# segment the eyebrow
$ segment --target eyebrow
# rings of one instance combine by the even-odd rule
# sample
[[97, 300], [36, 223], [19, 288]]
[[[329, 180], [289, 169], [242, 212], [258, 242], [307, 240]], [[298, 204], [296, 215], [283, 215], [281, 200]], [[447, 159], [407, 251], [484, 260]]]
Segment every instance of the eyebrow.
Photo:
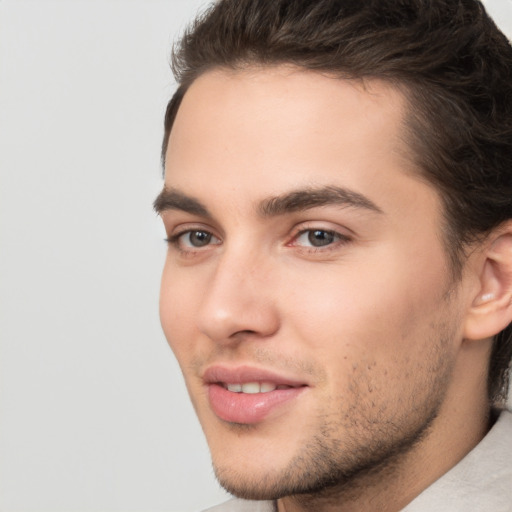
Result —
[[[334, 205], [362, 209], [381, 214], [384, 213], [375, 203], [365, 196], [349, 189], [335, 186], [326, 186], [294, 190], [281, 195], [263, 200], [258, 206], [258, 212], [263, 217], [273, 217], [324, 206]], [[211, 218], [212, 216], [204, 205], [198, 200], [175, 189], [164, 187], [153, 203], [154, 210], [159, 214], [167, 210], [180, 210], [195, 215]]]
[[345, 188], [334, 186], [326, 186], [324, 187], [300, 189], [286, 193], [282, 195], [264, 200], [259, 206], [259, 211], [263, 217], [274, 216], [301, 211], [317, 207], [333, 205], [363, 209], [382, 214], [383, 212], [372, 200], [359, 193]]
[[170, 189], [165, 186], [153, 203], [154, 210], [159, 214], [167, 210], [180, 210], [195, 215], [211, 218], [211, 216], [206, 207], [198, 200], [174, 189]]

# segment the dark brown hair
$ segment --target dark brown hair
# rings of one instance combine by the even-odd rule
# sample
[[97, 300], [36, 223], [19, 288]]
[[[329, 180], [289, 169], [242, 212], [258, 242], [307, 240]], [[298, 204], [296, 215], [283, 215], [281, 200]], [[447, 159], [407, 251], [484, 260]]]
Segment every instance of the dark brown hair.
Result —
[[[478, 0], [220, 0], [198, 17], [185, 33], [173, 52], [172, 65], [179, 87], [167, 107], [162, 155], [164, 160], [171, 128], [181, 101], [191, 83], [205, 71], [217, 67], [237, 69], [252, 65], [293, 64], [306, 69], [329, 73], [344, 78], [377, 78], [389, 81], [404, 91], [409, 103], [407, 142], [425, 179], [436, 187], [443, 201], [445, 221], [444, 238], [455, 276], [460, 276], [467, 247], [512, 216], [512, 47], [504, 35], [499, 31]], [[495, 403], [505, 402], [507, 394], [512, 354], [512, 324], [495, 337], [490, 363], [488, 384], [490, 400]]]

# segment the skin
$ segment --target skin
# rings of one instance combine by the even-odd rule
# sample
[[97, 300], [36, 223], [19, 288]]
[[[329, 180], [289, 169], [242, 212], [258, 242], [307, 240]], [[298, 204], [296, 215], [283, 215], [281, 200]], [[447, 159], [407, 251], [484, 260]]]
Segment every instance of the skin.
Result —
[[[209, 444], [216, 473], [222, 485], [234, 494], [251, 499], [279, 499], [279, 510], [399, 510], [458, 461], [484, 436], [487, 426], [485, 376], [489, 343], [467, 343], [464, 339], [465, 318], [479, 288], [473, 271], [464, 271], [461, 280], [454, 283], [441, 236], [442, 211], [436, 190], [419, 178], [404, 141], [405, 100], [399, 91], [380, 81], [348, 81], [283, 66], [235, 71], [213, 70], [199, 77], [186, 93], [171, 133], [166, 159], [165, 188], [158, 205], [170, 242], [162, 279], [160, 310], [163, 329], [182, 369], [188, 390]], [[230, 367], [244, 365], [267, 370], [304, 383], [304, 390], [294, 399], [271, 411], [262, 421], [245, 425], [222, 420], [212, 409], [203, 378], [206, 369], [218, 364]], [[355, 194], [356, 200], [326, 198], [334, 186]], [[297, 190], [303, 191], [294, 207], [281, 198]], [[319, 191], [321, 205], [310, 200], [312, 190]]]

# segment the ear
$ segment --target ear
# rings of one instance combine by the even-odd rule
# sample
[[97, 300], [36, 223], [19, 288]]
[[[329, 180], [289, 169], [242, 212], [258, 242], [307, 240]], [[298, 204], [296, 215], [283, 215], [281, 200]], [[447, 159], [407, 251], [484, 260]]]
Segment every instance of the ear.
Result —
[[512, 321], [512, 221], [508, 221], [492, 231], [485, 242], [477, 270], [479, 277], [477, 292], [474, 296], [465, 322], [464, 337], [470, 340], [479, 340], [492, 337], [508, 326]]

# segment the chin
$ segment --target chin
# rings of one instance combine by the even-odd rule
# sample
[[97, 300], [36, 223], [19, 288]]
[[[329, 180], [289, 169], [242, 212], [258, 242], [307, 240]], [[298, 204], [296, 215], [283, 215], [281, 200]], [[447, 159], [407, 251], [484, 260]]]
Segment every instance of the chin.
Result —
[[[215, 443], [210, 445], [214, 471], [219, 484], [232, 495], [240, 498], [254, 500], [269, 500], [281, 498], [294, 491], [294, 485], [289, 485], [295, 480], [294, 474], [297, 469], [293, 454], [293, 446], [287, 446], [285, 439], [277, 443], [268, 439], [257, 427], [249, 425], [230, 425], [230, 436], [215, 439]], [[296, 440], [298, 446], [304, 446], [304, 440]]]
[[282, 475], [272, 472], [264, 472], [260, 471], [250, 474], [242, 469], [238, 470], [234, 470], [231, 468], [227, 470], [214, 466], [216, 476], [219, 483], [227, 492], [239, 498], [250, 500], [274, 500], [294, 493], [290, 491], [289, 486], [282, 486]]
[[354, 439], [327, 438], [319, 436], [299, 444], [300, 448], [291, 456], [286, 451], [285, 446], [275, 449], [269, 448], [269, 442], [244, 450], [242, 446], [234, 447], [233, 453], [222, 449], [216, 456], [212, 453], [215, 473], [220, 485], [230, 493], [240, 498], [254, 500], [274, 500], [289, 496], [316, 497], [348, 493], [363, 485], [371, 484], [371, 480], [389, 476], [400, 466], [400, 461], [413, 450], [424, 439], [437, 415], [437, 410], [433, 410], [429, 416], [425, 417], [423, 422], [408, 431], [403, 431], [400, 438], [387, 437], [367, 439], [367, 443], [354, 443]]

